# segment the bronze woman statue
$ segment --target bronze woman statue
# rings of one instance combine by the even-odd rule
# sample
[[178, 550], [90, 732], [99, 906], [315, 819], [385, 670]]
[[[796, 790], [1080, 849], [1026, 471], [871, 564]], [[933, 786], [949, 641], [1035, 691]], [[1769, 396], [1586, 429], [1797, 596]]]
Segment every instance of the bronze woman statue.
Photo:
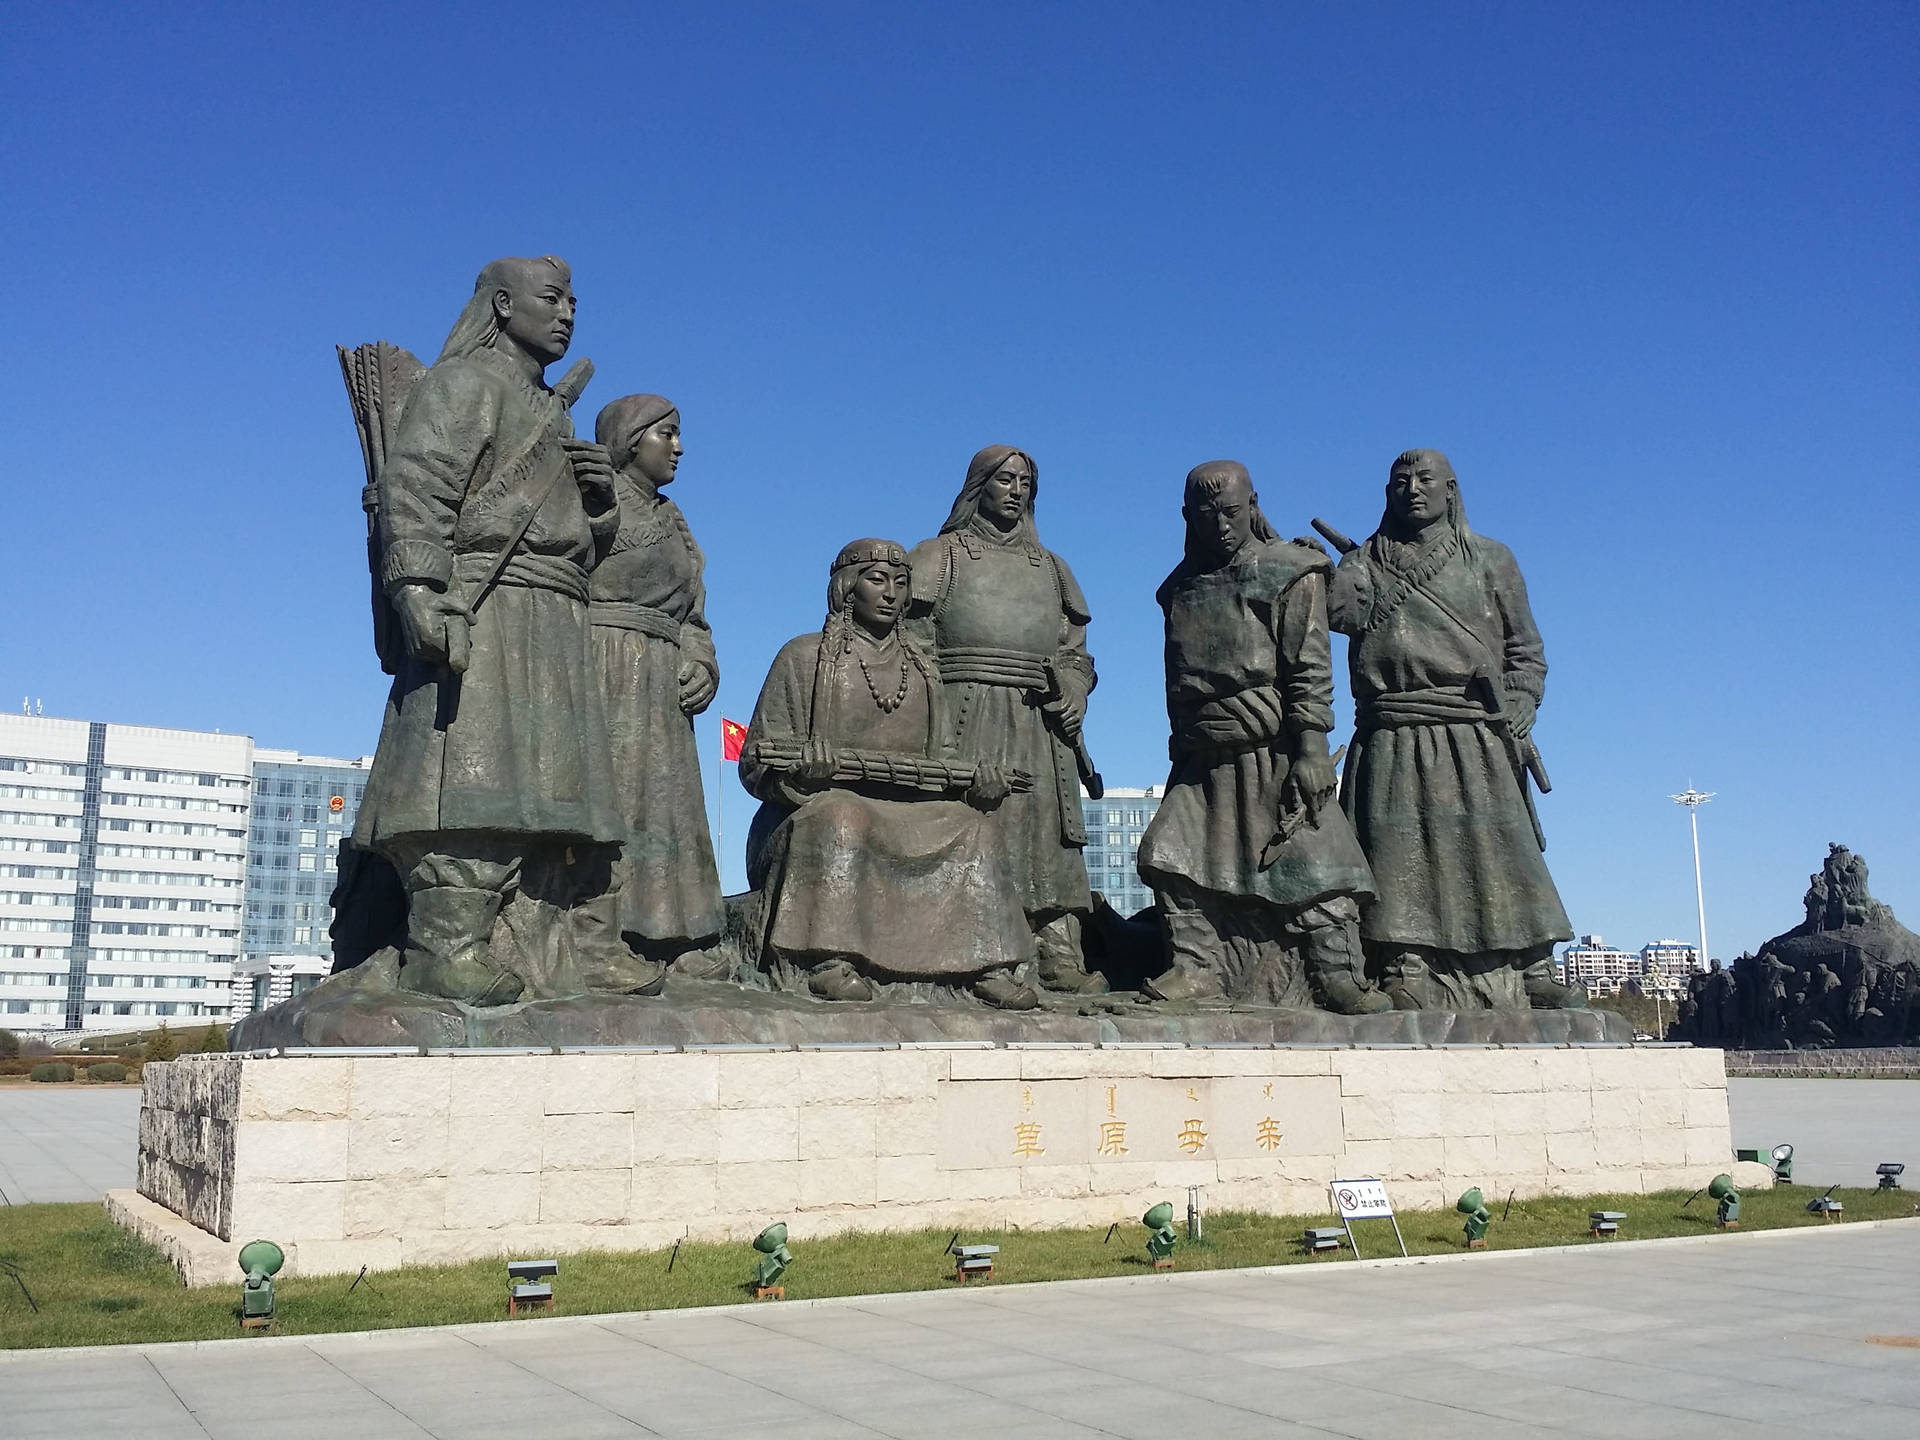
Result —
[[1074, 994], [1102, 991], [1106, 982], [1084, 970], [1080, 928], [1092, 902], [1081, 850], [1086, 841], [1075, 749], [1096, 671], [1084, 641], [1089, 607], [1067, 563], [1039, 543], [1034, 516], [1038, 474], [1031, 456], [1008, 445], [991, 445], [974, 455], [959, 495], [938, 535], [912, 551], [915, 628], [930, 641], [948, 697], [959, 755], [1032, 773], [1034, 789], [1010, 796], [995, 814], [1000, 843], [1038, 947], [1038, 977], [1045, 988]]
[[844, 547], [831, 568], [826, 626], [786, 643], [772, 665], [754, 712], [739, 767], [742, 784], [764, 803], [748, 838], [748, 880], [763, 896], [764, 962], [780, 983], [803, 984], [817, 998], [843, 1001], [873, 999], [882, 983], [907, 982], [961, 990], [1001, 1008], [1032, 1009], [1038, 998], [1013, 972], [1032, 955], [1032, 940], [987, 811], [1002, 801], [1011, 788], [1007, 771], [992, 762], [955, 763], [941, 683], [934, 661], [898, 625], [909, 595], [910, 572], [905, 549], [889, 541], [867, 538]]
[[1348, 659], [1357, 723], [1341, 797], [1373, 870], [1377, 896], [1365, 909], [1361, 931], [1399, 1008], [1469, 1009], [1580, 1006], [1584, 996], [1552, 980], [1549, 961], [1556, 942], [1571, 938], [1571, 928], [1543, 858], [1544, 844], [1527, 787], [1529, 769], [1543, 774], [1530, 739], [1548, 668], [1517, 564], [1507, 547], [1469, 529], [1453, 467], [1438, 450], [1410, 450], [1391, 465], [1385, 514], [1374, 536], [1342, 557], [1330, 594], [1331, 623], [1350, 638]]
[[612, 795], [623, 825], [619, 926], [628, 946], [651, 960], [699, 969], [691, 953], [711, 944], [722, 931], [722, 898], [707, 818], [692, 718], [706, 710], [718, 687], [717, 659], [704, 610], [703, 556], [676, 504], [660, 492], [674, 480], [682, 449], [679, 411], [660, 395], [638, 394], [615, 399], [598, 413], [596, 438], [612, 457], [620, 508], [618, 528], [589, 582], [592, 657], [605, 712], [611, 753]]

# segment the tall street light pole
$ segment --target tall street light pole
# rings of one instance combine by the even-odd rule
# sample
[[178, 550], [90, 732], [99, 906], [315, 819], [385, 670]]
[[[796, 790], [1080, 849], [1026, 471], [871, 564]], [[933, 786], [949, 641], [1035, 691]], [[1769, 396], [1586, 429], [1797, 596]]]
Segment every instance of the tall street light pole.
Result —
[[1700, 940], [1700, 962], [1703, 969], [1712, 967], [1707, 946], [1707, 937], [1698, 835], [1698, 808], [1713, 798], [1714, 792], [1701, 792], [1690, 787], [1685, 791], [1669, 798], [1689, 809], [1691, 826]]

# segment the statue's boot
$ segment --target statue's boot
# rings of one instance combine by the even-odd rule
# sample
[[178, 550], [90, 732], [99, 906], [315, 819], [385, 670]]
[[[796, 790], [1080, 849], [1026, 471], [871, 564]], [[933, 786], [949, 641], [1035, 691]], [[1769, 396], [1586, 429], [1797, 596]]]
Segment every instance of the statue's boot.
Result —
[[1368, 982], [1364, 975], [1364, 958], [1355, 925], [1348, 923], [1319, 926], [1307, 931], [1302, 938], [1307, 977], [1318, 1003], [1338, 1014], [1351, 1015], [1379, 1013], [1395, 1009], [1391, 996]]
[[1012, 1011], [1034, 1010], [1039, 1004], [1039, 998], [1033, 988], [1017, 979], [1013, 971], [1009, 969], [991, 972], [975, 982], [972, 988], [975, 997], [994, 1008]]
[[808, 977], [808, 987], [812, 994], [819, 998], [830, 1001], [868, 1001], [874, 999], [876, 993], [872, 983], [858, 972], [848, 959], [835, 959], [813, 970]]
[[1037, 930], [1035, 936], [1039, 954], [1035, 975], [1041, 987], [1050, 992], [1072, 995], [1094, 995], [1107, 993], [1110, 987], [1104, 976], [1085, 970], [1079, 916], [1070, 912], [1055, 917]]
[[1161, 975], [1144, 981], [1142, 988], [1153, 999], [1171, 1002], [1220, 1000], [1226, 995], [1220, 978], [1210, 971], [1182, 959]]
[[1395, 955], [1386, 963], [1382, 985], [1393, 1009], [1407, 1011], [1450, 1008], [1444, 993], [1433, 980], [1425, 959], [1417, 953], [1409, 951]]
[[650, 997], [661, 995], [664, 989], [667, 967], [655, 961], [628, 953], [619, 955], [597, 955], [582, 958], [580, 964], [581, 975], [589, 991]]
[[1523, 988], [1532, 1007], [1538, 1009], [1588, 1009], [1586, 995], [1583, 989], [1558, 983], [1553, 979], [1551, 960], [1542, 959], [1525, 967], [1522, 971]]
[[519, 976], [491, 964], [490, 947], [493, 924], [501, 905], [501, 895], [485, 888], [441, 885], [416, 888], [409, 895], [408, 933], [401, 963], [400, 984], [406, 989], [476, 1005], [506, 1005], [520, 998], [524, 986]]

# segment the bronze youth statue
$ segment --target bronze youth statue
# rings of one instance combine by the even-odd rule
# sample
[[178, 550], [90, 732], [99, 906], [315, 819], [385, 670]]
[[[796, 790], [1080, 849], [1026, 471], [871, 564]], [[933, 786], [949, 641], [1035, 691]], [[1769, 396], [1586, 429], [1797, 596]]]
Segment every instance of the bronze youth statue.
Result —
[[1572, 931], [1542, 855], [1544, 844], [1527, 785], [1545, 774], [1530, 738], [1548, 667], [1517, 564], [1507, 547], [1469, 529], [1453, 467], [1438, 450], [1410, 450], [1393, 461], [1380, 528], [1341, 559], [1330, 595], [1332, 625], [1350, 638], [1348, 657], [1357, 721], [1341, 797], [1372, 868], [1377, 894], [1364, 911], [1363, 934], [1399, 1009], [1562, 1008], [1584, 1005], [1583, 994], [1553, 981], [1549, 962], [1554, 945]]
[[1234, 1001], [1361, 1013], [1390, 1009], [1388, 998], [1365, 982], [1356, 901], [1373, 892], [1367, 864], [1338, 805], [1326, 737], [1333, 725], [1331, 659], [1325, 596], [1331, 565], [1316, 549], [1280, 540], [1262, 513], [1245, 467], [1219, 460], [1194, 468], [1185, 483], [1186, 554], [1156, 595], [1165, 613], [1166, 673], [1172, 764], [1164, 798], [1140, 845], [1139, 871], [1157, 893], [1172, 966], [1145, 987], [1152, 996], [1167, 1001]]
[[1087, 698], [1097, 679], [1085, 644], [1088, 605], [1067, 563], [1039, 543], [1035, 521], [1037, 470], [1030, 455], [1006, 445], [992, 445], [973, 456], [964, 484], [940, 533], [912, 550], [914, 629], [930, 643], [944, 684], [960, 757], [1025, 771], [1035, 777], [1032, 791], [1010, 795], [994, 814], [1001, 847], [1038, 946], [1037, 976], [1045, 988], [1068, 993], [1102, 992], [1106, 982], [1085, 970], [1080, 929], [1092, 903], [1081, 851], [1086, 838], [1080, 801], [1081, 763], [1096, 784], [1080, 736]]
[[677, 505], [660, 492], [674, 480], [682, 450], [680, 412], [660, 395], [640, 394], [617, 398], [598, 413], [595, 438], [610, 454], [619, 501], [619, 525], [589, 581], [592, 651], [610, 738], [612, 796], [623, 826], [619, 926], [628, 946], [651, 960], [703, 974], [709, 967], [698, 952], [718, 938], [723, 924], [722, 901], [691, 718], [705, 711], [718, 689], [717, 659], [705, 614], [704, 557]]
[[747, 845], [749, 882], [762, 896], [763, 962], [781, 985], [802, 985], [817, 998], [835, 1001], [869, 1000], [888, 982], [921, 983], [943, 990], [965, 990], [1001, 1009], [1033, 1009], [1038, 999], [1014, 969], [1031, 958], [1033, 943], [990, 816], [1018, 778], [993, 761], [955, 762], [939, 673], [933, 660], [899, 625], [911, 585], [906, 551], [888, 540], [866, 539], [845, 546], [831, 567], [825, 628], [786, 643], [771, 666], [744, 743], [739, 778], [762, 803]]
[[486, 1006], [590, 990], [639, 991], [656, 978], [619, 945], [613, 865], [622, 831], [612, 807], [605, 725], [588, 655], [588, 574], [618, 520], [612, 469], [600, 447], [576, 439], [565, 404], [545, 382], [544, 368], [566, 354], [574, 327], [575, 299], [565, 262], [548, 257], [488, 264], [435, 365], [423, 375], [405, 353], [375, 346], [385, 383], [411, 381], [390, 437], [383, 426], [399, 396], [354, 396], [372, 471], [370, 551], [392, 615], [382, 655], [395, 677], [353, 841], [391, 861], [404, 885], [408, 911], [398, 979], [406, 989]]

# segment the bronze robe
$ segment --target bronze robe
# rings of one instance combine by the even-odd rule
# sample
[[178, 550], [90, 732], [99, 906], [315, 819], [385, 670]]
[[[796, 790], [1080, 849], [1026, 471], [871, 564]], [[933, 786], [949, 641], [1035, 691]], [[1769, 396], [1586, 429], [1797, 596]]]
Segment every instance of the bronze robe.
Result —
[[[1517, 564], [1507, 546], [1442, 524], [1439, 534], [1417, 549], [1377, 534], [1341, 560], [1330, 594], [1331, 624], [1349, 637], [1350, 680], [1356, 708], [1356, 730], [1344, 774], [1341, 799], [1372, 865], [1378, 896], [1363, 909], [1362, 936], [1381, 946], [1418, 946], [1470, 956], [1546, 950], [1573, 933], [1536, 839], [1523, 782], [1470, 685], [1477, 669], [1490, 666], [1507, 692], [1540, 701], [1547, 663]], [[1431, 589], [1474, 633], [1468, 634], [1409, 581]]]
[[403, 657], [395, 676], [354, 837], [365, 848], [381, 849], [396, 838], [450, 832], [484, 832], [567, 841], [611, 842], [622, 834], [611, 805], [604, 717], [588, 658], [587, 575], [618, 516], [588, 516], [560, 439], [573, 435], [570, 418], [549, 390], [516, 371], [508, 360], [485, 348], [431, 367], [408, 398], [382, 478], [383, 584], [433, 582], [470, 601], [530, 504], [540, 506], [500, 579], [481, 604], [472, 628], [470, 665], [463, 675]]
[[929, 639], [939, 665], [959, 755], [1023, 770], [1036, 777], [1032, 792], [1011, 794], [993, 816], [1007, 862], [1027, 914], [1037, 920], [1091, 909], [1089, 884], [1080, 851], [1086, 839], [1075, 759], [1069, 743], [1050, 725], [1040, 703], [1047, 698], [1049, 664], [1083, 695], [1096, 684], [1093, 663], [1085, 648], [1086, 602], [1066, 563], [1047, 549], [1006, 539], [987, 522], [976, 520], [963, 529], [921, 543], [911, 553], [916, 625]]
[[[1281, 826], [1283, 785], [1291, 769], [1293, 734], [1333, 728], [1330, 642], [1323, 596], [1329, 562], [1303, 546], [1255, 539], [1229, 564], [1209, 570], [1184, 561], [1157, 592], [1166, 617], [1166, 680], [1174, 759], [1164, 798], [1140, 843], [1139, 872], [1155, 889], [1171, 889], [1170, 881], [1223, 895], [1255, 899], [1292, 912], [1340, 895], [1367, 896], [1373, 889], [1367, 863], [1344, 816], [1329, 802], [1314, 825], [1302, 824], [1263, 866], [1262, 854]], [[1210, 706], [1255, 689], [1272, 694], [1284, 719], [1272, 733], [1250, 734], [1240, 743], [1220, 746], [1196, 734], [1195, 724]]]
[[700, 665], [719, 676], [712, 639], [704, 612], [704, 557], [674, 502], [622, 475], [616, 481], [620, 496], [619, 521], [609, 552], [589, 578], [591, 645], [610, 737], [612, 797], [623, 824], [621, 931], [649, 942], [703, 944], [721, 933], [723, 909], [692, 720], [680, 705], [679, 673], [682, 663]]
[[939, 682], [909, 663], [907, 696], [891, 715], [880, 712], [854, 653], [839, 653], [816, 632], [791, 640], [776, 657], [755, 708], [739, 767], [742, 784], [764, 802], [748, 849], [750, 882], [767, 896], [766, 937], [770, 951], [808, 962], [843, 956], [874, 978], [959, 984], [1031, 958], [1033, 941], [996, 839], [992, 818], [961, 801], [835, 783], [792, 804], [776, 772], [756, 763], [756, 741], [764, 736], [799, 743], [815, 734], [835, 745], [946, 758], [950, 754]]

